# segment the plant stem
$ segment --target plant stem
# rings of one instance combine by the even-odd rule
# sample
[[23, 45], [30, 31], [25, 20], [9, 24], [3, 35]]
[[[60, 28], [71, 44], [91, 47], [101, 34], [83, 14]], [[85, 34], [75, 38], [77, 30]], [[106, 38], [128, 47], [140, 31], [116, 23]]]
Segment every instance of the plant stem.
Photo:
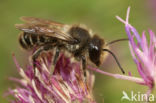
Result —
[[142, 78], [141, 78], [129, 76], [118, 74], [116, 74], [105, 72], [99, 69], [91, 67], [92, 66], [88, 66], [88, 69], [92, 70], [105, 75], [113, 77], [117, 79], [128, 80], [139, 84], [143, 84], [144, 86], [145, 82]]

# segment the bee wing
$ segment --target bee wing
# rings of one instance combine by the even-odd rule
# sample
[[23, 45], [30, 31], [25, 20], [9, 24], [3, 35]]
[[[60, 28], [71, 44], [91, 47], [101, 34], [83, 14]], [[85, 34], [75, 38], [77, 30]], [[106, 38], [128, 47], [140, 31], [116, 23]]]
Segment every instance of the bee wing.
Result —
[[33, 24], [31, 23], [36, 24], [43, 24], [48, 25], [59, 26], [63, 26], [64, 24], [53, 21], [45, 19], [38, 18], [32, 17], [26, 17], [24, 16], [20, 18], [21, 20], [27, 23], [29, 23]]
[[21, 30], [28, 33], [39, 34], [41, 34], [57, 38], [63, 40], [70, 42], [75, 42], [76, 40], [69, 34], [62, 31], [64, 30], [62, 30], [65, 25], [62, 24], [58, 25], [54, 22], [47, 20], [37, 18], [29, 17], [25, 17], [21, 18], [27, 23], [23, 24], [17, 24], [15, 25], [17, 29]]

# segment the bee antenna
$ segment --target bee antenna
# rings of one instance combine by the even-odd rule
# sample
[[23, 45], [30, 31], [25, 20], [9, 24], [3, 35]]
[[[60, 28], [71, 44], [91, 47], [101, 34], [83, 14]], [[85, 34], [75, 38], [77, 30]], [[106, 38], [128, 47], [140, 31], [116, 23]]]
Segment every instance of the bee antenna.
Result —
[[117, 58], [113, 52], [107, 49], [103, 49], [103, 51], [105, 51], [111, 54], [115, 60], [116, 62], [123, 74], [125, 74], [125, 71], [124, 70], [121, 66]]
[[121, 39], [117, 39], [107, 43], [106, 46], [107, 46], [120, 41], [126, 41], [130, 39], [126, 38], [123, 38]]

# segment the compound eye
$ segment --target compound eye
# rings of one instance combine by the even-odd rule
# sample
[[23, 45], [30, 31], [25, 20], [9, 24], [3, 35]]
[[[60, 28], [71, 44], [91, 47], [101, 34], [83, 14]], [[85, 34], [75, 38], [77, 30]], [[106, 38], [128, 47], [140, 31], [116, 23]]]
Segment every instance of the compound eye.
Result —
[[93, 51], [99, 51], [99, 50], [98, 46], [91, 43], [90, 46]]
[[91, 43], [89, 49], [89, 56], [92, 62], [96, 64], [98, 67], [100, 64], [100, 52], [99, 47]]

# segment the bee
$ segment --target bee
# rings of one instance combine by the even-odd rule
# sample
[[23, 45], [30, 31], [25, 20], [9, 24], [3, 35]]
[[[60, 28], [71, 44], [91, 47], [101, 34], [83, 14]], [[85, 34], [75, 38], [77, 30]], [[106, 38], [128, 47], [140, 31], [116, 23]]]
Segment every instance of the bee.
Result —
[[[24, 24], [15, 24], [16, 28], [22, 31], [19, 37], [19, 42], [22, 48], [26, 50], [32, 50], [35, 48], [37, 48], [34, 53], [33, 52], [32, 59], [35, 67], [35, 63], [34, 63], [39, 56], [42, 52], [51, 50], [55, 49], [55, 53], [53, 63], [55, 65], [61, 51], [66, 51], [70, 53], [75, 59], [82, 62], [82, 67], [84, 71], [84, 75], [86, 75], [86, 70], [87, 60], [90, 60], [92, 64], [96, 65], [98, 68], [103, 62], [106, 54], [104, 53], [106, 52], [110, 53], [113, 56], [122, 72], [123, 74], [124, 72], [124, 71], [113, 52], [112, 52], [108, 49], [108, 45], [105, 43], [104, 39], [95, 34], [82, 25], [69, 25], [60, 23], [53, 21], [38, 18], [32, 17], [21, 17], [21, 20], [25, 22]], [[109, 44], [113, 43], [112, 41], [111, 43], [107, 43]], [[119, 41], [121, 40], [116, 40]]]

